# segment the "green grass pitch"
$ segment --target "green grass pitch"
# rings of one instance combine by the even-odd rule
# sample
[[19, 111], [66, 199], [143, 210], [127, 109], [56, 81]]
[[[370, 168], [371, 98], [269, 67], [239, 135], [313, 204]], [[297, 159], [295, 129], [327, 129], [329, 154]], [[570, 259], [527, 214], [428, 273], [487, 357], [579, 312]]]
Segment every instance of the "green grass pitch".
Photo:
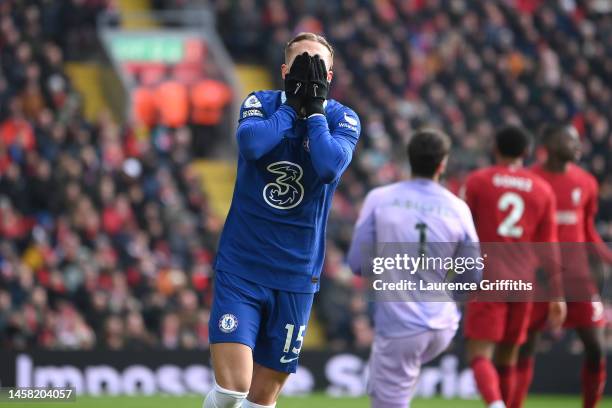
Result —
[[[198, 396], [181, 397], [161, 396], [153, 396], [151, 397], [78, 397], [76, 402], [66, 403], [0, 403], [0, 406], [10, 408], [123, 408], [201, 408], [202, 398]], [[277, 404], [277, 408], [365, 408], [369, 407], [367, 398], [333, 398], [320, 394], [304, 397], [281, 398]], [[573, 408], [581, 406], [579, 396], [530, 396], [524, 408]], [[412, 408], [481, 408], [485, 405], [477, 400], [470, 401], [453, 399], [447, 400], [440, 398], [434, 399], [416, 399], [412, 404]], [[605, 398], [598, 408], [612, 408], [612, 398]]]

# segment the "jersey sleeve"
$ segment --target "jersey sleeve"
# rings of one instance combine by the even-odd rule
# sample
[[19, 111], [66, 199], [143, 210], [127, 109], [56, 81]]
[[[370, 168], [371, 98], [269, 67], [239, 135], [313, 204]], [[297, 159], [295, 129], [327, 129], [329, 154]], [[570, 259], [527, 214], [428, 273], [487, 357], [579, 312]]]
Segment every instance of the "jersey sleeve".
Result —
[[284, 133], [288, 130], [292, 128], [297, 116], [293, 109], [283, 104], [275, 112], [268, 116], [265, 111], [263, 103], [256, 93], [252, 93], [245, 100], [241, 106], [239, 120], [239, 124], [236, 135], [240, 154], [247, 160], [257, 160], [270, 151], [281, 142]]
[[358, 117], [352, 110], [345, 108], [340, 115], [336, 114], [340, 118], [334, 118], [335, 120], [333, 131], [330, 132], [328, 122], [325, 116], [319, 114], [311, 115], [307, 120], [308, 136], [312, 162], [313, 166], [319, 177], [324, 183], [328, 184], [337, 180], [347, 168], [352, 158], [352, 155], [360, 134], [361, 128], [360, 122]]
[[537, 253], [540, 259], [540, 263], [547, 275], [549, 280], [550, 295], [554, 298], [562, 297], [563, 293], [563, 287], [561, 277], [561, 258], [560, 249], [557, 243], [558, 241], [556, 214], [556, 201], [555, 196], [551, 188], [546, 183], [544, 190], [540, 193], [544, 203], [543, 210], [535, 233], [534, 242], [549, 243], [541, 246]]
[[348, 253], [348, 262], [354, 274], [360, 275], [362, 272], [362, 266], [365, 259], [365, 255], [373, 254], [376, 239], [375, 226], [375, 204], [374, 193], [370, 192], [366, 197], [355, 226], [353, 237]]
[[556, 215], [556, 200], [554, 194], [548, 186], [542, 194], [543, 208], [536, 232], [535, 230], [534, 242], [558, 242]]
[[256, 119], [263, 120], [266, 116], [262, 102], [255, 92], [253, 92], [247, 96], [241, 105], [240, 110], [239, 119], [239, 123], [249, 119]]

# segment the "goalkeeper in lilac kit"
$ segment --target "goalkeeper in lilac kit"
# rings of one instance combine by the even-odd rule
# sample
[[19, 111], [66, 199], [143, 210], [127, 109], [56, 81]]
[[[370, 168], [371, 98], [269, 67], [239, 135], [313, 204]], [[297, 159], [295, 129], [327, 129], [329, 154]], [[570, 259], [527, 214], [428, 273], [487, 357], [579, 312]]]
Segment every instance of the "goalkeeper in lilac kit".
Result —
[[323, 37], [310, 33], [301, 33], [288, 43], [281, 72], [285, 82], [285, 91], [259, 91], [248, 95], [241, 108], [237, 136], [239, 151], [237, 178], [232, 203], [223, 231], [215, 264], [216, 275], [213, 304], [209, 323], [212, 363], [215, 375], [215, 386], [205, 399], [204, 408], [250, 407], [274, 407], [279, 393], [289, 374], [295, 372], [307, 325], [314, 295], [317, 290], [324, 256], [326, 223], [333, 195], [342, 174], [349, 164], [360, 133], [359, 119], [352, 110], [327, 97], [332, 75], [333, 50]]
[[[388, 247], [396, 254], [417, 258], [426, 254], [432, 259], [474, 260], [480, 257], [479, 243], [470, 210], [464, 202], [439, 184], [439, 178], [445, 169], [451, 143], [447, 135], [434, 129], [422, 129], [413, 135], [408, 146], [408, 154], [412, 172], [412, 179], [373, 189], [367, 196], [357, 222], [348, 258], [353, 272], [366, 275], [369, 271], [365, 269], [372, 261], [368, 254], [379, 256]], [[431, 298], [416, 286], [402, 295], [399, 302], [395, 296], [380, 295], [374, 306], [375, 337], [369, 363], [368, 391], [372, 408], [404, 408], [410, 404], [422, 365], [436, 357], [446, 349], [456, 332], [460, 318], [458, 308], [452, 300], [458, 293], [440, 293]], [[440, 266], [420, 269], [413, 275], [394, 266], [383, 274], [395, 283], [412, 276], [415, 282], [419, 280], [435, 283], [447, 281], [452, 274]], [[482, 267], [475, 268], [459, 273], [452, 279], [452, 283], [467, 284], [479, 282], [482, 276]]]

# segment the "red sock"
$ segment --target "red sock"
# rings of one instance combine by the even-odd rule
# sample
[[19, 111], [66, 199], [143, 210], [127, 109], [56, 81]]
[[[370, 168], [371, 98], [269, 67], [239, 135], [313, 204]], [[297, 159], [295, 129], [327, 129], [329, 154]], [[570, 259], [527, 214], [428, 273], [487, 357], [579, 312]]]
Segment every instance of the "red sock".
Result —
[[601, 361], [600, 363], [594, 366], [584, 362], [582, 369], [582, 383], [583, 405], [584, 408], [594, 408], [602, 397], [605, 385], [606, 375], [606, 365], [605, 361]]
[[498, 366], [497, 370], [499, 377], [500, 388], [503, 400], [507, 407], [511, 406], [515, 388], [516, 382], [516, 366]]
[[475, 357], [470, 364], [478, 389], [482, 397], [487, 404], [502, 400], [499, 377], [495, 368], [491, 361], [483, 357]]
[[516, 383], [512, 400], [512, 405], [508, 408], [521, 408], [526, 398], [533, 378], [534, 362], [534, 357], [527, 357], [519, 359], [516, 370]]

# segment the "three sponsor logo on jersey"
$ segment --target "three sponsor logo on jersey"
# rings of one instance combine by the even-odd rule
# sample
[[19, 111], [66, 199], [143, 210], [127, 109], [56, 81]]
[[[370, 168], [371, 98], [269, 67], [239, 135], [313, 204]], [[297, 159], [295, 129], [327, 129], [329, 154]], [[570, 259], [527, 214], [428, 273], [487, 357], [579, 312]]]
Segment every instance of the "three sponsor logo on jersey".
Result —
[[301, 166], [295, 163], [287, 161], [278, 161], [267, 166], [267, 170], [271, 173], [277, 176], [274, 182], [267, 183], [263, 190], [263, 197], [266, 203], [274, 208], [284, 210], [291, 209], [300, 204], [304, 196], [304, 188], [301, 182], [303, 175], [303, 170]]
[[[274, 182], [269, 183], [264, 187], [263, 194], [264, 201], [273, 208], [286, 210], [293, 208], [300, 204], [304, 196], [304, 188], [300, 181], [303, 175], [303, 171], [301, 166], [295, 163], [287, 161], [280, 161], [270, 164], [267, 168], [268, 171], [278, 176]], [[243, 102], [243, 109], [241, 115], [242, 119], [249, 117], [264, 117], [261, 101], [255, 95], [251, 95]], [[343, 114], [343, 121], [338, 122], [338, 127], [345, 128], [358, 133], [358, 120], [345, 112]], [[309, 137], [304, 137], [303, 143], [303, 147], [308, 153], [310, 150], [309, 141]]]

